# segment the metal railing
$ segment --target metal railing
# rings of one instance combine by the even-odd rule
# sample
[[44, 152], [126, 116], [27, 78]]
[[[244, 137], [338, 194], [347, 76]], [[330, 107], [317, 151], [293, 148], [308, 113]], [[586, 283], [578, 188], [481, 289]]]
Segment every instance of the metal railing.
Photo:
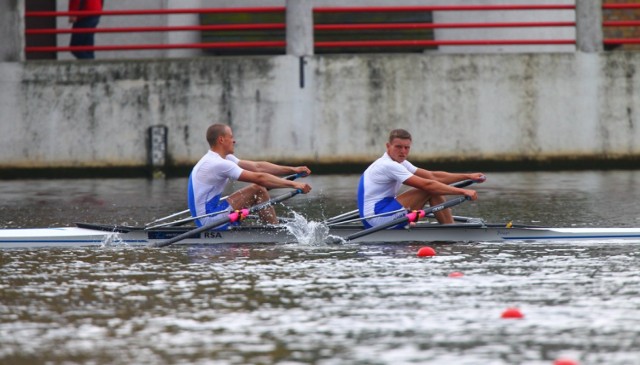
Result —
[[[444, 46], [576, 45], [576, 38], [505, 38], [511, 28], [576, 28], [576, 22], [552, 20], [487, 22], [446, 22], [397, 20], [390, 16], [384, 21], [364, 22], [342, 22], [327, 18], [327, 14], [374, 14], [454, 12], [565, 11], [575, 11], [577, 5], [556, 4], [557, 5], [454, 5], [375, 7], [317, 7], [313, 9], [314, 52], [329, 52], [333, 49], [346, 49], [362, 51], [386, 49], [395, 52], [411, 49], [431, 49]], [[285, 36], [286, 26], [284, 19], [287, 7], [240, 7], [231, 8], [140, 9], [132, 10], [106, 10], [98, 12], [66, 11], [52, 11], [26, 12], [25, 17], [63, 17], [83, 15], [122, 16], [140, 15], [219, 14], [277, 14], [282, 21], [250, 23], [153, 26], [101, 27], [85, 29], [54, 28], [42, 29], [26, 29], [26, 35], [90, 33], [108, 34], [113, 33], [133, 33], [193, 31], [213, 35], [235, 32], [232, 37], [241, 40], [185, 43], [143, 44], [113, 44], [89, 46], [25, 46], [25, 53], [43, 52], [96, 51], [108, 51], [190, 49], [215, 50], [226, 49], [270, 49], [284, 54], [287, 41]], [[459, 29], [491, 29], [504, 29], [503, 37], [489, 39], [442, 39], [433, 35], [433, 31]], [[606, 45], [640, 44], [640, 38], [605, 38], [602, 42]], [[640, 20], [622, 21], [612, 21], [604, 20], [602, 27], [640, 27]], [[640, 9], [640, 4], [603, 4], [603, 10]], [[267, 40], [255, 39], [256, 32], [272, 32]], [[241, 32], [254, 32], [249, 36], [243, 36]], [[406, 35], [406, 39], [397, 39]]]
[[[636, 45], [640, 44], [640, 20], [603, 20], [602, 26], [605, 28], [605, 35], [607, 28], [633, 27], [639, 30], [635, 32], [638, 36], [619, 38], [604, 38], [603, 43], [608, 46]], [[640, 4], [603, 4], [603, 10], [618, 11], [628, 12], [630, 10], [637, 10], [636, 16], [640, 17]]]
[[[214, 49], [237, 48], [284, 48], [285, 40], [279, 41], [214, 42], [189, 43], [181, 44], [133, 44], [82, 46], [44, 46], [26, 47], [24, 52], [59, 52], [82, 51], [117, 51], [140, 50], [185, 49]], [[241, 8], [195, 8], [173, 9], [153, 9], [84, 11], [56, 11], [26, 12], [25, 17], [48, 17], [89, 16], [95, 15], [108, 16], [155, 15], [204, 14], [264, 13], [285, 13], [285, 7], [243, 7]], [[277, 24], [236, 24], [193, 26], [195, 25], [177, 26], [125, 27], [70, 29], [28, 29], [24, 32], [28, 35], [47, 34], [100, 33], [162, 32], [183, 31], [201, 31], [260, 30], [285, 29], [284, 23]]]
[[[536, 39], [481, 39], [467, 40], [445, 39], [379, 40], [353, 41], [315, 41], [315, 48], [348, 47], [396, 47], [419, 46], [429, 47], [446, 46], [477, 46], [500, 45], [556, 45], [575, 44], [575, 38], [569, 39], [549, 39], [540, 38]], [[379, 30], [392, 31], [404, 29], [461, 29], [484, 28], [523, 28], [546, 27], [575, 27], [575, 21], [549, 21], [523, 22], [513, 21], [511, 22], [479, 22], [419, 23], [367, 24], [342, 24], [320, 25], [315, 26], [316, 31], [337, 30], [348, 31]], [[545, 10], [550, 11], [575, 10], [575, 5], [451, 5], [447, 6], [435, 5], [433, 6], [407, 6], [385, 7], [333, 7], [315, 8], [313, 13], [393, 13], [398, 12], [409, 13], [432, 12], [457, 12], [480, 11], [485, 12], [508, 11], [534, 11]]]

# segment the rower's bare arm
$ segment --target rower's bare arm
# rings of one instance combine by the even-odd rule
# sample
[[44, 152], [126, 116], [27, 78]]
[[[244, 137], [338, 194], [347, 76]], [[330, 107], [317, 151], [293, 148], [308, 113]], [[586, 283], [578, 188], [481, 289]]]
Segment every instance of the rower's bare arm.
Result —
[[427, 192], [432, 195], [462, 195], [469, 196], [473, 200], [477, 200], [477, 192], [474, 190], [457, 188], [440, 182], [435, 180], [427, 179], [421, 177], [416, 175], [412, 176], [403, 182], [404, 184]]
[[256, 172], [245, 170], [241, 174], [238, 180], [244, 182], [252, 183], [266, 187], [267, 189], [282, 188], [288, 188], [299, 189], [305, 194], [311, 191], [311, 186], [306, 183], [298, 182], [280, 178], [268, 173]]
[[273, 175], [282, 175], [297, 174], [299, 173], [307, 175], [312, 174], [309, 168], [305, 166], [298, 166], [296, 167], [279, 165], [275, 164], [265, 161], [259, 161], [241, 160], [238, 165], [243, 169], [255, 172], [267, 173]]
[[483, 183], [486, 179], [485, 175], [481, 173], [451, 173], [443, 171], [431, 171], [419, 168], [416, 172], [415, 175], [426, 179], [435, 180], [444, 184], [450, 184], [469, 179], [477, 183]]

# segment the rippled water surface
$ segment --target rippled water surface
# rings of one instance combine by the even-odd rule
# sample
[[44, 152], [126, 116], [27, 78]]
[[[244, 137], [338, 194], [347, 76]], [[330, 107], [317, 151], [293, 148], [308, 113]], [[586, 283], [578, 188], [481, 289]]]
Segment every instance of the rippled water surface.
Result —
[[[213, 247], [35, 249], [0, 250], [0, 364], [552, 364], [558, 358], [570, 358], [580, 364], [640, 364], [640, 313], [639, 242], [433, 244], [438, 256], [423, 259], [415, 256], [422, 243], [326, 246], [297, 244], [279, 245], [229, 245]], [[480, 200], [457, 207], [456, 214], [483, 217], [487, 220], [560, 226], [601, 227], [640, 227], [639, 171], [610, 172], [502, 173], [489, 175], [489, 181], [478, 187]], [[186, 179], [157, 180], [103, 180], [0, 181], [0, 228], [62, 226], [78, 221], [139, 224], [184, 209]], [[353, 209], [356, 176], [310, 176], [313, 193], [291, 199], [279, 211], [285, 215], [290, 208], [315, 221]], [[518, 307], [524, 319], [501, 319], [503, 310]], [[449, 277], [452, 272], [463, 272], [463, 277]]]

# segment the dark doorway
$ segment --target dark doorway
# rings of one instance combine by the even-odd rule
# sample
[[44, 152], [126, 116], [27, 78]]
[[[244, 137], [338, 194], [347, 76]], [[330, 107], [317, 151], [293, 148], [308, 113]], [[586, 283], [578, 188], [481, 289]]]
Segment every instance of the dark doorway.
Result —
[[[25, 22], [26, 29], [56, 29], [56, 17], [26, 17]], [[56, 34], [38, 34], [36, 35], [26, 35], [26, 47], [39, 46], [57, 46]], [[26, 11], [56, 11], [56, 0], [26, 0]], [[26, 60], [57, 59], [57, 52], [30, 52], [25, 54]]]

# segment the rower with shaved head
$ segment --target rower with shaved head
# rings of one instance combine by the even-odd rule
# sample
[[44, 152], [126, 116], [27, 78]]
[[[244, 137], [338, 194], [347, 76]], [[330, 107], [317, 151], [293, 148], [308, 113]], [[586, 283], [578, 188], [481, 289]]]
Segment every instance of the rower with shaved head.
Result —
[[[291, 188], [298, 189], [304, 193], [308, 193], [311, 189], [310, 184], [292, 181], [278, 177], [283, 175], [294, 174], [308, 175], [312, 172], [305, 165], [296, 167], [279, 165], [264, 161], [241, 160], [234, 156], [234, 147], [236, 142], [231, 128], [224, 124], [213, 124], [208, 128], [206, 136], [210, 149], [198, 162], [194, 167], [189, 178], [188, 203], [192, 216], [197, 217], [215, 212], [226, 213], [256, 205], [270, 200], [267, 189], [276, 188]], [[221, 200], [221, 194], [230, 180], [253, 183], [233, 193], [225, 200]], [[263, 223], [272, 224], [278, 223], [274, 208], [270, 206], [257, 212]], [[226, 214], [217, 214], [195, 220], [198, 226], [206, 225], [226, 216]]]

